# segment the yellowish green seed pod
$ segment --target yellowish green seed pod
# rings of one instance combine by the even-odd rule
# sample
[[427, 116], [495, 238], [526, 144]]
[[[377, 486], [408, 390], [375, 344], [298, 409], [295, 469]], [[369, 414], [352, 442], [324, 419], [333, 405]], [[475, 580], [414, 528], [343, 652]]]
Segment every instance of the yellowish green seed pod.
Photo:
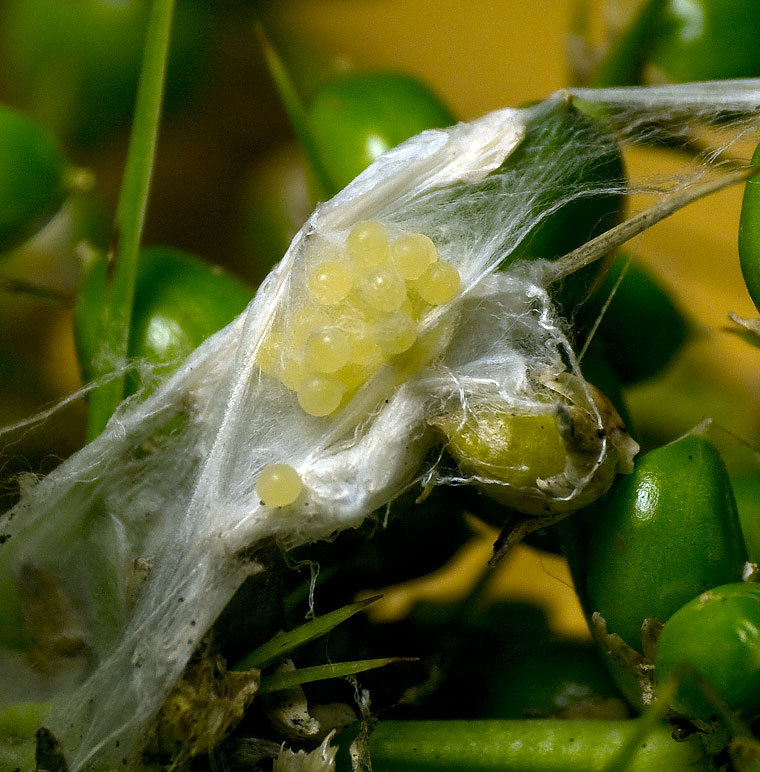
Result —
[[633, 471], [632, 460], [639, 447], [628, 435], [618, 414], [603, 394], [577, 377], [566, 374], [546, 386], [545, 407], [539, 402], [529, 410], [514, 409], [495, 395], [483, 400], [472, 399], [464, 409], [459, 405], [430, 421], [444, 434], [449, 450], [464, 473], [471, 476], [494, 499], [522, 513], [542, 516], [572, 512], [592, 502], [608, 489], [616, 473]]

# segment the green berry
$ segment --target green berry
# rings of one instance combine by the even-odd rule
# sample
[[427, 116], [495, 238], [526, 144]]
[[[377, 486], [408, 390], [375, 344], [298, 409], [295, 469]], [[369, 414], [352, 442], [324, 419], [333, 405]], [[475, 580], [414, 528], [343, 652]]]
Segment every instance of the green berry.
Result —
[[321, 157], [335, 189], [327, 193], [334, 193], [343, 188], [379, 155], [423, 130], [448, 126], [456, 121], [438, 97], [416, 78], [398, 73], [382, 72], [348, 74], [328, 82], [318, 90], [308, 108], [309, 125]]
[[[209, 336], [226, 325], [245, 308], [252, 296], [251, 290], [234, 277], [190, 254], [166, 246], [141, 249], [138, 265], [129, 341], [128, 358], [149, 361], [165, 373], [168, 366], [178, 364]], [[84, 378], [94, 378], [99, 370], [93, 365], [99, 346], [99, 324], [106, 271], [106, 258], [100, 257], [90, 266], [82, 286], [75, 311], [75, 336]], [[131, 375], [126, 389], [132, 393], [139, 387], [137, 376]]]
[[37, 123], [24, 115], [6, 106], [0, 106], [0, 252], [8, 251], [34, 234], [58, 209], [66, 196], [68, 163], [54, 139]]
[[[718, 713], [710, 692], [713, 688], [731, 711], [737, 711], [745, 718], [751, 718], [760, 713], [760, 586], [753, 583], [732, 583], [709, 590], [688, 602], [672, 616], [664, 626], [657, 643], [655, 670], [656, 684], [661, 685], [671, 678], [683, 676], [670, 705], [675, 711], [688, 718], [709, 721]], [[709, 683], [707, 691], [701, 686], [703, 682], [695, 672]]]
[[752, 0], [669, 0], [652, 34], [652, 47], [649, 61], [671, 81], [680, 82], [753, 77], [760, 75], [760, 48], [757, 43], [760, 32], [760, 15], [757, 3]]

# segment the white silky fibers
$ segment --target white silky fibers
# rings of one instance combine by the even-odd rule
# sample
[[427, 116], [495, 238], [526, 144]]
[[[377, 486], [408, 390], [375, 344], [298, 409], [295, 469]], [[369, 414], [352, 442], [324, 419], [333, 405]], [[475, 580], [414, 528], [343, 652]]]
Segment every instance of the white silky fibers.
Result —
[[[453, 399], [465, 407], [473, 396], [499, 397], [509, 408], [530, 410], [537, 402], [536, 384], [569, 372], [580, 375], [566, 329], [549, 296], [541, 261], [509, 261], [510, 252], [551, 212], [578, 198], [625, 192], [631, 187], [623, 180], [559, 184], [557, 172], [584, 168], [608, 152], [581, 134], [556, 149], [551, 161], [513, 173], [503, 162], [520, 146], [547, 103], [529, 108], [501, 110], [449, 129], [424, 132], [384, 155], [339, 194], [317, 208], [241, 317], [212, 337], [149, 396], [124, 402], [100, 436], [42, 480], [26, 483], [20, 502], [0, 524], [0, 591], [19, 620], [36, 619], [35, 598], [43, 598], [62, 620], [55, 633], [40, 643], [35, 661], [11, 640], [0, 651], [0, 700], [53, 698], [55, 707], [46, 724], [61, 743], [71, 772], [103, 759], [128, 764], [138, 759], [145, 734], [199, 642], [244, 579], [259, 568], [248, 558], [254, 545], [270, 537], [287, 549], [359, 525], [368, 514], [388, 504], [427, 470], [421, 467], [436, 436], [428, 420]], [[415, 344], [400, 354], [378, 359], [336, 409], [323, 416], [307, 414], [294, 391], [258, 366], [278, 329], [292, 330], [305, 303], [309, 272], [344, 243], [356, 222], [380, 222], [394, 238], [410, 233], [424, 234], [434, 241], [440, 261], [455, 267], [460, 286], [451, 300], [425, 306], [411, 293], [398, 307], [416, 313]], [[603, 122], [623, 141], [651, 135], [663, 125], [678, 133], [706, 120], [730, 119], [731, 139], [755, 125], [760, 104], [760, 84], [756, 80], [643, 89], [579, 90], [576, 98], [596, 106]], [[304, 488], [294, 503], [280, 509], [262, 504], [254, 486], [261, 470], [273, 463], [287, 463], [298, 472]], [[597, 466], [616, 450], [602, 440]], [[584, 478], [564, 498], [577, 496], [588, 480]], [[563, 91], [548, 103], [558, 105], [572, 94]], [[671, 186], [688, 184], [693, 168]], [[600, 429], [604, 422], [589, 396]]]

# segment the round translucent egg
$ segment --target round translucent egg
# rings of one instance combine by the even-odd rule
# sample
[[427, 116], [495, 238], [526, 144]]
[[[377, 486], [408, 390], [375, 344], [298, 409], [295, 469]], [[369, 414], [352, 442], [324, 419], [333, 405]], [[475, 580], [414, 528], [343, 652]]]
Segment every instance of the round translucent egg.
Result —
[[297, 399], [303, 410], [310, 415], [319, 417], [330, 415], [338, 408], [345, 392], [345, 387], [339, 379], [329, 375], [313, 374], [305, 376], [299, 384], [297, 391]]
[[460, 289], [461, 279], [458, 271], [453, 264], [442, 261], [437, 261], [426, 268], [414, 285], [417, 292], [422, 299], [433, 306], [447, 303], [455, 297]]
[[374, 329], [374, 340], [386, 355], [395, 355], [405, 352], [414, 344], [417, 334], [417, 324], [409, 314], [403, 311], [395, 311], [384, 315], [376, 323]]
[[348, 364], [351, 345], [350, 336], [340, 328], [334, 326], [330, 326], [318, 330], [312, 333], [306, 343], [306, 360], [308, 365], [319, 373], [333, 373]]
[[437, 261], [437, 250], [431, 239], [422, 233], [407, 233], [395, 240], [391, 246], [391, 262], [401, 277], [406, 280], [413, 280], [418, 279], [429, 265]]
[[279, 371], [282, 346], [282, 336], [277, 332], [272, 331], [266, 336], [262, 342], [256, 357], [256, 361], [261, 371], [266, 374], [271, 375], [275, 375]]
[[346, 242], [347, 250], [350, 257], [357, 266], [366, 269], [380, 266], [389, 259], [389, 246], [386, 228], [378, 220], [369, 220], [357, 223], [350, 229]]
[[385, 312], [397, 310], [407, 298], [405, 282], [392, 270], [385, 267], [381, 267], [372, 271], [365, 279], [361, 286], [362, 296], [366, 303], [375, 310]]
[[269, 465], [262, 470], [257, 478], [255, 487], [257, 495], [266, 506], [281, 507], [287, 506], [295, 502], [301, 494], [303, 487], [302, 481], [297, 471], [291, 465], [278, 463]]
[[290, 346], [295, 350], [302, 350], [312, 333], [316, 330], [329, 325], [332, 320], [330, 313], [322, 307], [309, 304], [292, 314], [287, 323], [288, 341]]
[[344, 386], [347, 392], [352, 392], [358, 389], [367, 380], [369, 373], [369, 369], [357, 364], [348, 364], [336, 373], [341, 382]]
[[372, 328], [367, 324], [363, 324], [354, 330], [351, 339], [351, 345], [349, 353], [349, 362], [366, 367], [378, 366], [381, 362], [383, 358], [383, 354], [382, 350], [374, 339], [372, 332]]
[[302, 381], [309, 373], [309, 369], [304, 360], [292, 351], [287, 351], [281, 356], [282, 368], [280, 372], [280, 379], [284, 386], [292, 391], [296, 391]]
[[354, 276], [349, 266], [344, 262], [337, 260], [326, 260], [316, 265], [309, 273], [307, 279], [307, 287], [310, 294], [318, 303], [328, 306], [335, 305], [347, 297], [354, 285]]

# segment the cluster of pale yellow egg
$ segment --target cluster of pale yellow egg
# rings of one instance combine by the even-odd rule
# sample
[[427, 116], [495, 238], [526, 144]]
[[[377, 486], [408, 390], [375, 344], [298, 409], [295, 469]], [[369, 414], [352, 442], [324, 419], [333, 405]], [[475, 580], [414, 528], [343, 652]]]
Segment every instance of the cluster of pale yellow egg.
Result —
[[[455, 265], [438, 259], [437, 248], [431, 239], [422, 233], [407, 232], [391, 237], [383, 224], [375, 219], [356, 223], [348, 232], [343, 244], [315, 240], [307, 249], [304, 293], [294, 288], [298, 299], [275, 324], [260, 347], [256, 362], [263, 373], [277, 378], [287, 388], [295, 392], [301, 408], [311, 416], [329, 416], [348, 400], [365, 381], [385, 363], [410, 350], [417, 342], [421, 319], [428, 309], [450, 302], [459, 291], [461, 280]], [[273, 506], [286, 506], [300, 496], [301, 482], [295, 470], [282, 464], [273, 464], [262, 471], [257, 480], [257, 492], [264, 503]]]

